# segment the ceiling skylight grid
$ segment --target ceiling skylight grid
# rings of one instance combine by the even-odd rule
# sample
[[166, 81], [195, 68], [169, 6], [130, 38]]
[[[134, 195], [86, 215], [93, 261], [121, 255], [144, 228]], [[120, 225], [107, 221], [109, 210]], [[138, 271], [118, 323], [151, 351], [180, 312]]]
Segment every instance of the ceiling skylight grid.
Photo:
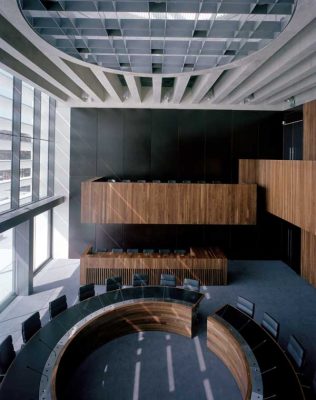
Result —
[[202, 1], [170, 0], [164, 2], [146, 1], [133, 2], [129, 1], [65, 0], [61, 1], [43, 0], [18, 0], [22, 12], [29, 23], [37, 33], [50, 43], [65, 53], [85, 61], [110, 69], [143, 73], [163, 73], [192, 72], [230, 63], [263, 48], [281, 32], [289, 21], [294, 10], [295, 0], [206, 0]]

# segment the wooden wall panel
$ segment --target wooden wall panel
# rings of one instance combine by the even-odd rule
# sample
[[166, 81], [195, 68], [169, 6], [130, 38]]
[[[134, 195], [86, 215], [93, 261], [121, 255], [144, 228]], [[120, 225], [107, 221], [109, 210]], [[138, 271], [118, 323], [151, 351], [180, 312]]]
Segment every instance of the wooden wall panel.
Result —
[[266, 191], [266, 210], [271, 213], [311, 233], [316, 234], [315, 202], [316, 196], [316, 161], [284, 160], [240, 160], [239, 167], [239, 174], [240, 182], [247, 183], [256, 183]]
[[92, 283], [104, 285], [106, 279], [112, 276], [122, 276], [123, 284], [131, 286], [134, 273], [144, 273], [149, 275], [149, 285], [156, 285], [160, 284], [160, 275], [163, 273], [175, 274], [178, 285], [182, 285], [184, 278], [189, 278], [199, 280], [201, 285], [227, 285], [227, 257], [218, 249], [199, 249], [191, 248], [189, 254], [185, 255], [181, 255], [169, 254], [171, 255], [147, 254], [139, 253], [135, 254], [104, 252], [92, 253], [92, 248], [89, 246], [82, 255], [80, 259], [80, 284]]
[[256, 224], [256, 185], [220, 184], [178, 184], [156, 183], [121, 183], [97, 182], [91, 180], [82, 183], [81, 190], [81, 222], [103, 224], [111, 223], [134, 224], [214, 224], [219, 225]]
[[301, 276], [314, 286], [316, 287], [316, 236], [313, 234], [302, 230], [301, 233]]
[[303, 136], [303, 160], [316, 160], [316, 100], [311, 102], [304, 104], [303, 109], [303, 119], [304, 123]]

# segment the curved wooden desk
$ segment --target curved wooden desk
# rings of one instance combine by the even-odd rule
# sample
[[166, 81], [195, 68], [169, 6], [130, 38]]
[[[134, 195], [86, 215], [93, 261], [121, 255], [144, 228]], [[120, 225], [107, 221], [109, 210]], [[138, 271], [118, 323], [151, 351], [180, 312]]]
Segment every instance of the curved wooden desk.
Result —
[[[216, 353], [231, 371], [237, 382], [244, 399], [253, 399], [254, 385], [252, 372], [260, 373], [262, 380], [262, 391], [260, 392], [263, 397], [269, 397], [279, 399], [287, 399], [304, 400], [305, 398], [300, 382], [290, 361], [282, 349], [272, 336], [252, 319], [241, 311], [229, 305], [227, 305], [216, 312], [214, 316], [208, 318], [208, 345], [211, 350]], [[251, 360], [249, 363], [249, 355], [256, 360], [256, 367], [257, 371], [253, 371], [254, 367]], [[256, 396], [259, 389], [255, 389]], [[246, 342], [247, 347], [243, 346]]]
[[56, 317], [33, 336], [29, 342], [24, 346], [10, 367], [2, 383], [0, 390], [0, 400], [31, 399], [62, 399], [62, 387], [66, 382], [74, 364], [79, 362], [94, 349], [110, 340], [129, 333], [147, 330], [156, 330], [172, 332], [191, 337], [197, 308], [203, 297], [201, 293], [175, 288], [149, 286], [147, 287], [128, 288], [107, 293], [88, 299], [68, 309]]

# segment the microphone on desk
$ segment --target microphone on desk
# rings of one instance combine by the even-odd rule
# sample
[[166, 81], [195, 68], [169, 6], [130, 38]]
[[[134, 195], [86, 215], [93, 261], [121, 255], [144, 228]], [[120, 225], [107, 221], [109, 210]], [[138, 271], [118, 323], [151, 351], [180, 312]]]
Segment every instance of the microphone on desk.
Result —
[[55, 349], [50, 346], [50, 345], [40, 338], [38, 338], [38, 342], [39, 341], [45, 345], [51, 352], [54, 352], [55, 356], [56, 358], [57, 356]]
[[41, 371], [28, 365], [26, 365], [26, 368], [42, 376], [46, 377], [47, 381], [49, 381], [48, 375], [45, 374]]

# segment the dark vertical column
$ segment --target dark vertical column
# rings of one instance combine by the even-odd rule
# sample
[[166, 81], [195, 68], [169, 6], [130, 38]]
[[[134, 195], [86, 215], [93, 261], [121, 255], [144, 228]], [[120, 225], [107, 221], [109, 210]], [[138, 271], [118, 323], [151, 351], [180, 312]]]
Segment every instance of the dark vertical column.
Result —
[[56, 106], [56, 102], [54, 99], [50, 98], [49, 107], [49, 131], [48, 154], [48, 196], [53, 196], [54, 194], [54, 189], [55, 155], [55, 128]]
[[15, 251], [16, 273], [16, 293], [19, 295], [27, 295], [32, 294], [33, 290], [33, 219], [31, 219], [15, 227], [15, 241]]
[[12, 133], [12, 155], [11, 178], [11, 208], [15, 209], [19, 207], [19, 192], [20, 170], [20, 147], [21, 125], [21, 103], [22, 81], [14, 77], [13, 90], [13, 110]]
[[39, 193], [40, 171], [40, 142], [41, 120], [41, 94], [39, 90], [35, 89], [34, 92], [34, 122], [33, 139], [34, 137], [33, 144], [33, 164], [32, 187], [32, 201], [39, 201]]

